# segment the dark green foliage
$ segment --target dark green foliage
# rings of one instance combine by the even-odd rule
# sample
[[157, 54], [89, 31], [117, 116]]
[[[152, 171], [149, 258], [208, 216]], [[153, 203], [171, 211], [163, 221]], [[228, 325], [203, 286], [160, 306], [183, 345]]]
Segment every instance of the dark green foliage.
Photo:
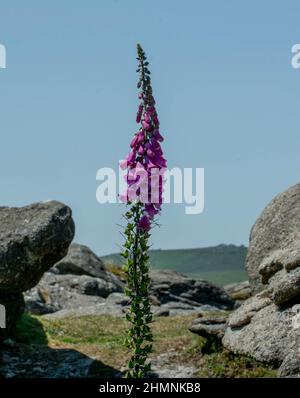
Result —
[[151, 306], [149, 298], [149, 285], [150, 281], [148, 273], [149, 269], [148, 243], [149, 233], [139, 229], [137, 226], [138, 222], [141, 217], [143, 208], [142, 203], [138, 202], [133, 204], [130, 211], [127, 211], [126, 216], [128, 222], [125, 231], [126, 241], [124, 245], [124, 250], [122, 254], [126, 262], [123, 269], [127, 276], [127, 286], [125, 290], [126, 295], [130, 298], [131, 302], [129, 311], [126, 315], [126, 319], [131, 325], [127, 333], [125, 344], [131, 351], [131, 357], [128, 363], [127, 377], [142, 378], [150, 369], [150, 364], [145, 362], [152, 349], [153, 336], [149, 325], [152, 321]]

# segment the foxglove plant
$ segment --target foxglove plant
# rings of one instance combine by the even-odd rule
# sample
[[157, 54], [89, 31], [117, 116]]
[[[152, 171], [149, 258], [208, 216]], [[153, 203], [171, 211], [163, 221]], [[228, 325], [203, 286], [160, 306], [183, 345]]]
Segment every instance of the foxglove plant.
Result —
[[130, 322], [130, 327], [127, 332], [126, 345], [131, 351], [131, 357], [128, 364], [127, 377], [141, 378], [150, 370], [151, 364], [147, 363], [147, 359], [152, 350], [152, 344], [153, 338], [150, 326], [152, 319], [151, 306], [149, 296], [149, 241], [151, 228], [155, 223], [155, 217], [161, 211], [163, 184], [163, 175], [166, 168], [166, 162], [160, 144], [164, 140], [159, 130], [159, 123], [152, 91], [150, 73], [145, 53], [138, 43], [137, 48], [138, 72], [140, 77], [138, 84], [140, 102], [138, 108], [136, 120], [140, 127], [138, 131], [134, 136], [130, 145], [131, 149], [125, 160], [121, 161], [120, 167], [126, 171], [125, 179], [127, 184], [127, 189], [119, 198], [128, 205], [125, 216], [127, 223], [125, 230], [125, 236], [126, 240], [122, 254], [125, 260], [124, 270], [127, 276], [127, 285], [125, 292], [130, 300], [130, 309], [125, 318]]

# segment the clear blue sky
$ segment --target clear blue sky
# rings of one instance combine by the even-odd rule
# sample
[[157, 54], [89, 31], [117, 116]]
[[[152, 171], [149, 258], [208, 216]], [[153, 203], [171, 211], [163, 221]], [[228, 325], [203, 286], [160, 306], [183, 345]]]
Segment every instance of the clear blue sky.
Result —
[[65, 202], [72, 207], [77, 228], [76, 241], [89, 245], [99, 254], [117, 251], [122, 241], [117, 224], [121, 221], [122, 205], [99, 205], [95, 198], [97, 168], [114, 166], [127, 152], [131, 136], [136, 129], [135, 118], [137, 104], [135, 45], [140, 41], [149, 56], [155, 94], [165, 141], [164, 148], [170, 167], [204, 167], [206, 175], [205, 212], [198, 216], [185, 215], [183, 206], [165, 205], [161, 219], [162, 227], [154, 232], [153, 243], [156, 248], [198, 247], [223, 243], [247, 244], [250, 227], [266, 204], [274, 195], [300, 180], [300, 136], [299, 127], [300, 93], [300, 70], [291, 69], [291, 45], [300, 42], [300, 1], [190, 1], [99, 0], [77, 1], [0, 0], [0, 42], [6, 46], [8, 68], [0, 71], [0, 116], [1, 140], [0, 153], [0, 205], [18, 206], [52, 198]]

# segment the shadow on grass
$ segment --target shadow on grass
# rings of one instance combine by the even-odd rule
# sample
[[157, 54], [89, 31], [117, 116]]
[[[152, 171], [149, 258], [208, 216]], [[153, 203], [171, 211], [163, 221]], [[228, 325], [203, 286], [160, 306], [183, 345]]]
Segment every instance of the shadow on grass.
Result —
[[221, 352], [223, 348], [221, 341], [219, 339], [211, 337], [211, 338], [205, 340], [202, 344], [201, 348], [201, 352], [203, 355], [207, 354], [207, 355], [215, 353]]
[[48, 339], [42, 324], [39, 319], [25, 312], [22, 316], [17, 325], [16, 332], [16, 340], [21, 343], [29, 345], [48, 345]]
[[109, 378], [122, 377], [119, 371], [72, 348], [57, 347], [53, 348], [48, 346], [49, 341], [47, 335], [44, 330], [42, 322], [36, 317], [29, 314], [24, 314], [17, 325], [16, 338], [16, 342], [10, 341], [6, 341], [1, 348], [4, 360], [0, 365], [0, 377], [50, 378], [73, 378], [77, 377], [84, 378], [95, 378], [104, 377]]

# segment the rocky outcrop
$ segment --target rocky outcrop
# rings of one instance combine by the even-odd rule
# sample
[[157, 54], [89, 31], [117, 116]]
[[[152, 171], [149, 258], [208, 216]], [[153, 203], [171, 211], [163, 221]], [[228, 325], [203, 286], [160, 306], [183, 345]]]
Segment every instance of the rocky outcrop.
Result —
[[284, 268], [288, 271], [292, 268], [300, 267], [300, 183], [288, 189], [274, 198], [264, 210], [252, 228], [250, 236], [250, 242], [247, 255], [246, 266], [249, 276], [250, 285], [254, 293], [263, 290], [269, 278], [279, 270]]
[[104, 278], [104, 280], [107, 274], [104, 263], [91, 249], [84, 245], [76, 243], [72, 243], [69, 248], [67, 255], [52, 268], [51, 267], [51, 272], [59, 274], [86, 275], [91, 277]]
[[220, 312], [209, 312], [206, 314], [199, 314], [198, 318], [195, 319], [190, 326], [189, 329], [192, 333], [195, 333], [205, 338], [221, 342], [225, 332], [228, 314], [224, 313]]
[[45, 273], [38, 286], [26, 292], [25, 297], [26, 307], [29, 312], [37, 314], [44, 314], [51, 313], [63, 310], [73, 311], [83, 311], [84, 308], [95, 306], [97, 308], [105, 302], [105, 298], [114, 293], [123, 291], [123, 283], [114, 275], [106, 270], [102, 262], [90, 249], [85, 246], [77, 244], [72, 244], [66, 257], [55, 265], [49, 272]]
[[[50, 318], [78, 314], [112, 314], [116, 316], [123, 316], [128, 306], [128, 298], [123, 294], [124, 284], [118, 277], [106, 270], [101, 260], [89, 249], [77, 244], [72, 244], [66, 257], [57, 264], [48, 272], [44, 276], [36, 287], [26, 292], [25, 297], [26, 307], [29, 312], [36, 314], [47, 314]], [[233, 308], [234, 302], [224, 290], [206, 281], [190, 279], [175, 271], [169, 270], [157, 270], [150, 273], [151, 283], [151, 293], [150, 298], [153, 311], [156, 316], [165, 316], [174, 315]]]
[[267, 362], [279, 367], [279, 375], [286, 377], [300, 377], [300, 240], [300, 183], [279, 195], [268, 205], [252, 229], [247, 264], [252, 291], [256, 293], [231, 314], [228, 320], [228, 325], [223, 340], [224, 346], [234, 352], [250, 355], [260, 361]]
[[1, 329], [1, 333], [0, 338], [13, 334], [16, 322], [24, 307], [22, 292], [32, 288], [37, 284], [45, 272], [66, 255], [69, 246], [73, 238], [75, 229], [70, 208], [61, 203], [54, 201], [34, 204], [19, 208], [0, 207], [0, 304], [5, 305], [7, 317], [6, 321], [6, 329]]
[[234, 305], [234, 300], [227, 294], [223, 288], [217, 286], [210, 282], [202, 280], [195, 280], [187, 277], [173, 270], [154, 270], [150, 272], [151, 284], [151, 294], [157, 298], [161, 304], [171, 303], [169, 302], [185, 305], [192, 307], [200, 307], [203, 305], [208, 305], [213, 308], [228, 309], [232, 309]]
[[300, 327], [295, 328], [293, 324], [293, 320], [296, 315], [296, 309], [294, 306], [280, 310], [274, 303], [268, 304], [262, 300], [256, 308], [256, 304], [252, 306], [245, 303], [245, 307], [249, 305], [246, 309], [242, 304], [229, 319], [228, 326], [223, 340], [224, 346], [232, 351], [249, 355], [260, 361], [266, 362], [279, 366], [290, 354], [295, 353], [298, 355], [298, 361], [300, 361], [299, 351], [300, 343]]
[[239, 282], [226, 285], [224, 288], [231, 298], [238, 301], [243, 301], [247, 299], [251, 296], [251, 290], [249, 281], [242, 281], [244, 282]]
[[299, 351], [299, 347], [298, 345], [298, 349], [290, 351], [288, 355], [283, 360], [279, 369], [278, 373], [280, 377], [285, 377], [300, 378], [300, 368]]

